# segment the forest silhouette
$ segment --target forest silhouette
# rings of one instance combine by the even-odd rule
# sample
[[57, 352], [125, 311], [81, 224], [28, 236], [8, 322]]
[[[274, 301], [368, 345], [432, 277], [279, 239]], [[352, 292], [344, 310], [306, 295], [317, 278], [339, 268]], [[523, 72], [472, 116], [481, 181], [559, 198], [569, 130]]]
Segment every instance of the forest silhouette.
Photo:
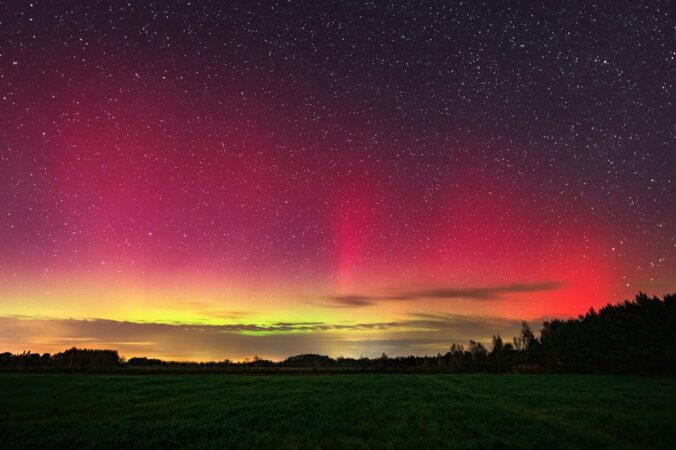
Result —
[[225, 361], [209, 362], [177, 362], [137, 356], [124, 361], [115, 350], [70, 349], [53, 355], [25, 352], [20, 354], [0, 353], [0, 370], [53, 370], [76, 371], [89, 370], [154, 371], [181, 370], [277, 372], [297, 371], [432, 372], [469, 373], [477, 372], [494, 373], [554, 373], [676, 375], [676, 294], [666, 294], [661, 298], [639, 293], [634, 300], [604, 307], [597, 311], [590, 309], [586, 314], [566, 320], [551, 320], [544, 323], [538, 337], [531, 329], [528, 323], [523, 322], [520, 334], [507, 343], [498, 335], [493, 336], [490, 348], [479, 342], [470, 340], [468, 346], [452, 344], [448, 352], [431, 356], [407, 356], [389, 357], [383, 353], [379, 358], [332, 358], [326, 355], [308, 354], [295, 355], [278, 362], [257, 358], [242, 362]]

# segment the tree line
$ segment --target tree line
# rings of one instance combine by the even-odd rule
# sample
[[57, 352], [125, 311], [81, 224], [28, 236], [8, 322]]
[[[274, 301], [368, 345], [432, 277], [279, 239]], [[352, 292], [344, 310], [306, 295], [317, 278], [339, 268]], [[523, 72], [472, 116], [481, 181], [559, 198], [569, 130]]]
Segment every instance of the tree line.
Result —
[[667, 294], [662, 298], [652, 297], [640, 292], [634, 300], [603, 307], [598, 312], [593, 309], [583, 315], [566, 320], [554, 320], [545, 322], [537, 338], [527, 322], [523, 322], [519, 335], [506, 342], [498, 335], [494, 335], [490, 347], [471, 340], [467, 346], [452, 344], [448, 352], [431, 356], [407, 356], [389, 357], [383, 353], [379, 358], [332, 358], [326, 355], [310, 354], [295, 355], [278, 362], [257, 358], [241, 362], [224, 361], [210, 362], [177, 362], [136, 356], [125, 361], [113, 350], [70, 349], [53, 355], [25, 352], [20, 354], [0, 353], [0, 367], [17, 367], [21, 368], [44, 367], [63, 369], [142, 368], [243, 369], [283, 370], [304, 369], [371, 371], [438, 371], [460, 373], [485, 372], [631, 374], [676, 374], [676, 294]]

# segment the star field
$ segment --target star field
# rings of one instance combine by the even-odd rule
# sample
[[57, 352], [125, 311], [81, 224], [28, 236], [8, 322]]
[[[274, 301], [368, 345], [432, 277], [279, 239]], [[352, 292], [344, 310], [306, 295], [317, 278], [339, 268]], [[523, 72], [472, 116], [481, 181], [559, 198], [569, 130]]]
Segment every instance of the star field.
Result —
[[[414, 332], [400, 322], [420, 313], [511, 320], [575, 315], [642, 290], [660, 295], [675, 287], [676, 213], [674, 115], [674, 17], [669, 2], [366, 2], [41, 2], [9, 2], [0, 7], [0, 301], [6, 316], [166, 323], [257, 324], [311, 320], [326, 324], [399, 324], [379, 334], [367, 325], [370, 340]], [[321, 327], [308, 333], [308, 351], [365, 352], [320, 335]], [[465, 329], [451, 336], [435, 330], [414, 340], [434, 352], [444, 339], [491, 336]], [[19, 347], [57, 337], [36, 339], [28, 333], [19, 341], [0, 336], [0, 343]], [[163, 355], [162, 343], [146, 343], [145, 351]], [[114, 342], [89, 335], [93, 346]], [[414, 347], [392, 343], [395, 354]], [[275, 356], [264, 344], [255, 351]]]

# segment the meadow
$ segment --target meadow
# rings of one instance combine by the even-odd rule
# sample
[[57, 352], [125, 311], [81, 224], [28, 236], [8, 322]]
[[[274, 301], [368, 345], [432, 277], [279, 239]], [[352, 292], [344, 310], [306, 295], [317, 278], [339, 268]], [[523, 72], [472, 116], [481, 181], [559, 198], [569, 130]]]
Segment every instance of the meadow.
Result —
[[0, 374], [0, 448], [229, 448], [398, 448], [425, 449], [448, 448], [626, 448], [672, 448], [676, 438], [676, 379], [615, 376], [447, 374], [257, 375], [210, 374], [186, 375], [12, 374]]

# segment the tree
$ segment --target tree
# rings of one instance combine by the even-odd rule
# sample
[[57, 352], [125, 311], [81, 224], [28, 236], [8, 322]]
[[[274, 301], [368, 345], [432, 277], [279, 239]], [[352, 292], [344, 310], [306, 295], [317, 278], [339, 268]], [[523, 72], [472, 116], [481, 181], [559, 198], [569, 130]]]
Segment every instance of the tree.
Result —
[[492, 350], [490, 356], [493, 366], [493, 370], [498, 373], [504, 372], [505, 368], [505, 350], [503, 342], [499, 334], [493, 336], [492, 341]]
[[517, 351], [524, 351], [528, 349], [536, 339], [529, 325], [526, 321], [522, 321], [522, 325], [520, 335], [513, 338], [514, 346]]

